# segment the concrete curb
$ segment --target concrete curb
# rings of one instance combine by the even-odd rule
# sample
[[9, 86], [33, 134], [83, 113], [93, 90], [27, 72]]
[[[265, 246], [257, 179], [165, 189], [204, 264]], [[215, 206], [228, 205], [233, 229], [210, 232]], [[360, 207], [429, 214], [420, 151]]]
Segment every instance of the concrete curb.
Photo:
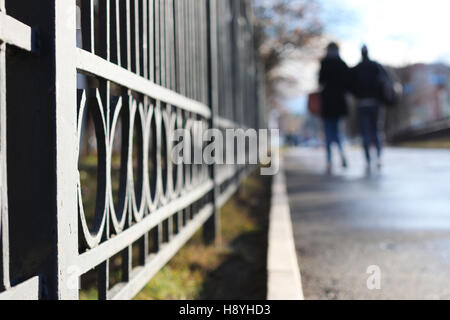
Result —
[[267, 266], [268, 270], [268, 300], [304, 300], [301, 279], [300, 269], [298, 264], [293, 234], [293, 231], [284, 173], [282, 170], [274, 177], [272, 188], [272, 200], [270, 216], [268, 260]]

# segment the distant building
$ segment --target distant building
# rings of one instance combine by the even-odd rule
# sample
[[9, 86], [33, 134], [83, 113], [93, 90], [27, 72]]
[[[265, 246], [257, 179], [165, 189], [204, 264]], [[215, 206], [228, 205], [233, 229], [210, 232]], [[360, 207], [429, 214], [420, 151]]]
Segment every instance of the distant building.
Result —
[[443, 64], [415, 64], [401, 68], [391, 69], [401, 82], [404, 88], [403, 96], [399, 105], [388, 112], [387, 121], [387, 130], [388, 134], [393, 135], [409, 131], [419, 130], [444, 119], [450, 118], [450, 67]]

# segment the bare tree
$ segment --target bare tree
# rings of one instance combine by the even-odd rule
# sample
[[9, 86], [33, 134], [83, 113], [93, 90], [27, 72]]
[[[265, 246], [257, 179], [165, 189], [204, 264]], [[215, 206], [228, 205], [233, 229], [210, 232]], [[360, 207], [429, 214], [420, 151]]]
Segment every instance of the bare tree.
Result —
[[254, 4], [256, 21], [256, 43], [264, 66], [266, 71], [266, 86], [269, 100], [274, 103], [276, 98], [282, 95], [279, 89], [281, 83], [294, 83], [297, 81], [280, 71], [280, 67], [286, 60], [293, 59], [300, 50], [311, 49], [323, 33], [323, 24], [320, 17], [321, 8], [318, 0], [255, 0]]

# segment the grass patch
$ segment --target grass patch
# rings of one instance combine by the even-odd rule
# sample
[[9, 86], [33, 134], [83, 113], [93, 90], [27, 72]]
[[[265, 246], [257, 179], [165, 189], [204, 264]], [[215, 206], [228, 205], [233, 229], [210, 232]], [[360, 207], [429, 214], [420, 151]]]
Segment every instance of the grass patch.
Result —
[[222, 235], [222, 247], [204, 246], [202, 239], [201, 232], [197, 233], [188, 243], [147, 285], [137, 296], [136, 300], [169, 300], [200, 299], [208, 300], [225, 299], [265, 299], [267, 290], [266, 283], [267, 238], [270, 201], [271, 177], [265, 177], [254, 174], [244, 182], [241, 191], [228, 202], [221, 211]]
[[406, 142], [399, 145], [400, 147], [413, 148], [435, 149], [450, 149], [450, 138], [445, 137], [447, 138], [439, 138], [427, 140]]
[[90, 289], [85, 290], [81, 290], [79, 294], [79, 300], [86, 301], [93, 301], [98, 300], [98, 292], [96, 288], [91, 287]]

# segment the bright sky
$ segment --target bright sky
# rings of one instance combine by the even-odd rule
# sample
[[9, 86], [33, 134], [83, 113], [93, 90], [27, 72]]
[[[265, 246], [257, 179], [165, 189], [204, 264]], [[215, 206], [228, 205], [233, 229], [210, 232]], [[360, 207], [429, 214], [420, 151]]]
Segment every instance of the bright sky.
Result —
[[[399, 66], [420, 62], [428, 63], [439, 62], [450, 64], [450, 0], [319, 0], [325, 10], [323, 19], [326, 23], [326, 33], [329, 38], [340, 42], [342, 58], [352, 67], [360, 61], [360, 47], [365, 42], [369, 47], [371, 57], [383, 64]], [[310, 92], [317, 87], [318, 62], [292, 63], [287, 66], [287, 73], [296, 74], [303, 92]], [[306, 99], [303, 94], [285, 102], [287, 107], [295, 112], [304, 113], [306, 109]], [[301, 74], [297, 70], [302, 70]]]
[[327, 33], [341, 42], [342, 54], [349, 64], [354, 64], [360, 59], [359, 48], [362, 43], [368, 43], [372, 57], [383, 63], [396, 66], [419, 62], [445, 62], [450, 64], [450, 42], [449, 38], [450, 24], [450, 1], [446, 0], [321, 0], [326, 11], [325, 15], [327, 22]]

